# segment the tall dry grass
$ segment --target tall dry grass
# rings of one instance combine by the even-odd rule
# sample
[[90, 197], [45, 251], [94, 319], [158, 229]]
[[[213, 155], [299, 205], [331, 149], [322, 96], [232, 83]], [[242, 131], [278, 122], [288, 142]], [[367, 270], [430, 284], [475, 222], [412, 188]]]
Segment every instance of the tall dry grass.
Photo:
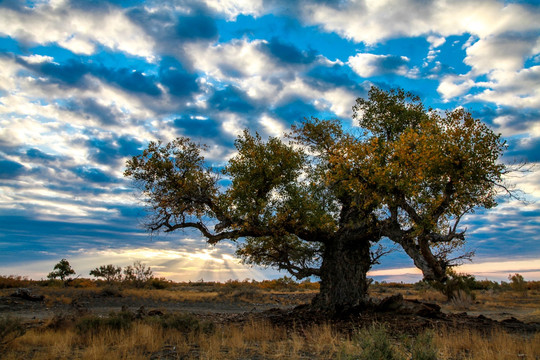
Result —
[[193, 359], [301, 359], [418, 360], [487, 360], [510, 359], [540, 359], [540, 333], [533, 336], [517, 336], [497, 329], [488, 335], [470, 330], [455, 330], [441, 329], [412, 336], [391, 333], [382, 325], [375, 325], [346, 334], [339, 332], [333, 325], [325, 324], [289, 329], [273, 325], [266, 321], [250, 321], [240, 324], [206, 326], [199, 320], [189, 315], [179, 314], [167, 317], [139, 320], [133, 319], [120, 326], [112, 320], [122, 318], [118, 314], [99, 320], [89, 318], [55, 328], [44, 327], [31, 329], [21, 336], [0, 349], [0, 358], [9, 360], [32, 359]]
[[458, 331], [442, 330], [434, 337], [434, 342], [440, 354], [441, 359], [460, 359], [491, 360], [540, 359], [540, 333], [531, 336], [510, 334], [499, 329], [494, 330], [490, 333], [486, 334], [466, 329]]

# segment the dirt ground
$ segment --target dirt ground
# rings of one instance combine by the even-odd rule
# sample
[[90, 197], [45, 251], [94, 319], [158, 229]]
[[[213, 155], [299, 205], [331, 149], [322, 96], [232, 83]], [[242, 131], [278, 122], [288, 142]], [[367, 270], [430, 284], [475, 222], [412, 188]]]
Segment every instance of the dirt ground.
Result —
[[[0, 316], [10, 316], [38, 326], [55, 317], [66, 316], [78, 316], [84, 314], [105, 315], [123, 310], [141, 314], [156, 313], [191, 313], [216, 323], [231, 322], [242, 322], [252, 319], [266, 319], [277, 325], [292, 326], [325, 322], [329, 319], [323, 314], [311, 311], [308, 305], [316, 291], [256, 291], [249, 289], [230, 291], [215, 291], [201, 288], [193, 289], [140, 290], [96, 288], [90, 289], [66, 288], [45, 288], [36, 287], [21, 289], [0, 289]], [[466, 327], [483, 330], [488, 330], [498, 327], [514, 332], [535, 333], [540, 331], [540, 293], [534, 292], [516, 294], [511, 292], [497, 294], [486, 292], [479, 292], [474, 295], [475, 299], [467, 298], [449, 303], [437, 292], [419, 292], [409, 289], [372, 290], [373, 301], [381, 305], [371, 311], [351, 311], [332, 321], [341, 328], [356, 327], [375, 322], [383, 322], [399, 331], [414, 332], [442, 325], [454, 328]], [[393, 301], [382, 300], [389, 298]]]
[[[21, 289], [0, 289], [0, 316], [8, 316], [28, 320], [44, 321], [59, 315], [65, 315], [77, 313], [88, 313], [98, 315], [105, 315], [123, 310], [135, 312], [157, 310], [170, 313], [183, 312], [198, 314], [203, 316], [211, 314], [234, 315], [266, 311], [272, 309], [289, 310], [300, 304], [309, 303], [314, 293], [279, 292], [265, 293], [254, 296], [250, 293], [246, 294], [225, 294], [178, 290], [146, 290], [142, 291], [116, 290], [114, 293], [97, 289], [51, 289], [35, 287], [22, 289], [22, 293], [30, 296], [20, 296]], [[163, 296], [176, 293], [180, 296]]]

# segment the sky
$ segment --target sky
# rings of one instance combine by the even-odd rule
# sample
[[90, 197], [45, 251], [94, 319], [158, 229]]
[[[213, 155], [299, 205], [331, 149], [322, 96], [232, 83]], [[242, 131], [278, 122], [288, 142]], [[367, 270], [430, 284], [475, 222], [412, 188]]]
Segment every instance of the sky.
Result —
[[[461, 223], [467, 234], [467, 249], [477, 252], [473, 262], [459, 269], [483, 279], [506, 280], [509, 273], [519, 272], [528, 280], [540, 280], [540, 129], [540, 5], [539, 1], [465, 0], [317, 0], [182, 0], [174, 1], [38, 0], [34, 1], [0, 0], [0, 275], [20, 275], [43, 279], [59, 260], [66, 257], [78, 275], [88, 277], [90, 269], [107, 264], [125, 266], [139, 260], [151, 267], [156, 275], [179, 281], [277, 278], [287, 273], [243, 265], [234, 257], [235, 244], [224, 242], [212, 247], [195, 231], [150, 236], [142, 226], [145, 214], [139, 194], [123, 173], [127, 159], [140, 153], [151, 140], [169, 141], [183, 135], [209, 146], [204, 155], [209, 163], [221, 167], [234, 153], [234, 139], [246, 128], [264, 137], [279, 136], [305, 117], [336, 118], [352, 129], [352, 107], [357, 97], [365, 97], [371, 85], [386, 89], [401, 87], [420, 96], [428, 107], [447, 111], [462, 105], [507, 140], [508, 149], [501, 161], [509, 165], [527, 162], [530, 172], [510, 174], [506, 180], [522, 191], [521, 200], [500, 196], [498, 207], [469, 214]], [[376, 280], [415, 281], [422, 277], [404, 253], [397, 250], [384, 258], [371, 274]]]

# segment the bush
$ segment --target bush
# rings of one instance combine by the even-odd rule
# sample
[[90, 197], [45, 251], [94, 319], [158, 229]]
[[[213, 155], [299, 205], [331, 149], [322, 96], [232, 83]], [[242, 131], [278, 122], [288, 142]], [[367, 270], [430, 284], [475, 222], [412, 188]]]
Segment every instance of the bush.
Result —
[[362, 351], [359, 357], [355, 357], [355, 359], [364, 360], [400, 360], [404, 359], [392, 344], [385, 328], [383, 325], [373, 325], [367, 329], [363, 329], [358, 332], [355, 338], [361, 346]]
[[173, 329], [187, 334], [193, 332], [200, 333], [198, 332], [206, 333], [210, 333], [214, 330], [214, 326], [212, 322], [201, 321], [194, 316], [189, 314], [169, 314], [163, 316], [157, 320], [159, 324], [165, 329]]
[[411, 351], [412, 355], [412, 359], [417, 360], [437, 360], [438, 351], [433, 342], [433, 334], [431, 331], [427, 331], [418, 335], [412, 345]]
[[139, 261], [135, 261], [132, 266], [130, 265], [124, 268], [123, 272], [124, 274], [124, 281], [133, 285], [138, 288], [141, 288], [148, 284], [153, 278], [153, 272], [150, 267], [147, 267], [146, 264], [142, 263]]
[[17, 288], [26, 287], [30, 286], [31, 282], [27, 277], [18, 276], [12, 275], [8, 275], [10, 276], [0, 276], [0, 289], [11, 288]]
[[16, 318], [8, 317], [0, 317], [0, 346], [5, 345], [17, 338], [25, 334], [26, 330], [20, 319]]
[[130, 328], [134, 319], [134, 314], [126, 311], [116, 313], [112, 313], [107, 317], [102, 318], [94, 315], [84, 316], [77, 321], [75, 325], [77, 332], [81, 335], [94, 335], [107, 329], [115, 330], [116, 331], [128, 329]]
[[464, 293], [471, 297], [472, 300], [474, 300], [474, 295], [472, 291], [476, 286], [476, 281], [473, 275], [457, 273], [451, 269], [447, 269], [448, 279], [443, 283], [435, 281], [431, 282], [430, 281], [430, 285], [437, 290], [442, 292], [446, 296], [448, 300], [451, 300], [458, 296], [460, 296]]
[[173, 284], [172, 282], [164, 278], [153, 278], [150, 282], [150, 286], [154, 289], [165, 289], [170, 288]]
[[83, 278], [77, 278], [79, 279], [74, 279], [68, 284], [72, 287], [79, 288], [94, 288], [96, 287], [96, 283], [90, 279]]
[[510, 285], [513, 291], [526, 292], [527, 290], [527, 284], [522, 275], [521, 275], [517, 273], [513, 275], [509, 275], [508, 278], [510, 281]]
[[450, 301], [451, 306], [455, 309], [462, 310], [468, 310], [473, 304], [473, 300], [474, 300], [470, 293], [468, 293], [460, 289], [453, 294], [453, 296]]
[[258, 287], [269, 290], [286, 291], [293, 291], [299, 289], [299, 284], [294, 281], [291, 277], [284, 276], [284, 277], [273, 280], [265, 280], [259, 283]]
[[99, 296], [106, 297], [122, 297], [122, 295], [121, 291], [118, 287], [110, 285], [103, 287], [102, 289], [99, 293]]

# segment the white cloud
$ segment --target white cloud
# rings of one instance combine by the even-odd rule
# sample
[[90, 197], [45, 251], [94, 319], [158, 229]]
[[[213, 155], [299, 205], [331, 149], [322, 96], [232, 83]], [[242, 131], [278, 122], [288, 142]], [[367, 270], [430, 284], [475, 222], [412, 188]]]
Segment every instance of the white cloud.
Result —
[[490, 82], [484, 83], [479, 84], [487, 89], [476, 95], [472, 96], [473, 99], [491, 102], [501, 105], [522, 108], [540, 108], [540, 66], [534, 66], [529, 68], [523, 69], [516, 71], [493, 71], [489, 76]]
[[1, 34], [30, 43], [43, 44], [55, 43], [77, 54], [89, 55], [94, 53], [98, 44], [136, 56], [144, 57], [150, 60], [154, 59], [153, 49], [154, 45], [153, 40], [140, 28], [130, 21], [120, 9], [112, 8], [107, 11], [87, 11], [70, 9], [65, 2], [51, 5], [47, 4], [38, 4], [34, 8], [23, 11], [18, 11], [5, 8], [0, 12]]
[[464, 60], [464, 63], [471, 66], [473, 74], [486, 74], [492, 71], [517, 71], [523, 68], [524, 61], [540, 50], [537, 44], [540, 38], [536, 37], [525, 37], [515, 35], [511, 36], [492, 36], [479, 40], [471, 46], [466, 49], [467, 56]]
[[[519, 4], [509, 4], [496, 0], [481, 0], [472, 2], [467, 0], [426, 2], [418, 0], [370, 0], [344, 2], [337, 6], [320, 3], [310, 3], [301, 8], [304, 21], [321, 26], [324, 30], [338, 33], [343, 37], [370, 45], [391, 38], [425, 36], [430, 45], [424, 68], [439, 55], [437, 48], [443, 44], [448, 36], [454, 35], [469, 34], [469, 39], [463, 46], [467, 54], [464, 62], [471, 67], [471, 72], [459, 75], [447, 75], [441, 79], [437, 90], [445, 100], [464, 96], [473, 88], [484, 89], [481, 93], [464, 97], [468, 101], [477, 100], [491, 102], [501, 106], [525, 107], [534, 108], [540, 106], [539, 84], [536, 67], [524, 68], [525, 61], [535, 58], [540, 51], [540, 21], [540, 8]], [[349, 64], [359, 76], [368, 77], [381, 73], [383, 68], [376, 63], [385, 60], [384, 55], [358, 54], [349, 59]], [[407, 71], [405, 64], [394, 66], [394, 72], [403, 76], [415, 77], [418, 71]]]
[[449, 75], [442, 78], [437, 89], [438, 93], [441, 94], [444, 99], [449, 99], [464, 95], [475, 85], [474, 81], [470, 79], [468, 75]]
[[281, 137], [285, 133], [286, 129], [284, 125], [278, 120], [266, 114], [265, 114], [260, 118], [259, 122], [263, 127], [268, 135], [276, 137]]
[[205, 0], [206, 5], [211, 8], [217, 11], [226, 15], [228, 19], [232, 21], [235, 20], [238, 15], [248, 15], [259, 16], [263, 9], [263, 0]]
[[195, 43], [186, 45], [186, 53], [190, 56], [195, 67], [199, 70], [219, 81], [233, 81], [237, 78], [246, 78], [260, 76], [279, 76], [280, 69], [271, 58], [259, 50], [260, 45], [265, 41], [259, 40], [249, 41], [245, 39], [236, 39], [230, 42], [211, 46]]
[[382, 55], [378, 55], [366, 53], [358, 53], [353, 57], [349, 57], [348, 64], [358, 75], [365, 78], [378, 75], [391, 73], [409, 77], [412, 74], [409, 70], [406, 64], [411, 60], [404, 56]]
[[[339, 116], [350, 116], [350, 109], [356, 97], [348, 90], [341, 88], [317, 89], [311, 86], [302, 78], [302, 72], [307, 70], [310, 66], [334, 64], [320, 55], [314, 64], [290, 67], [282, 65], [261, 50], [261, 45], [266, 41], [258, 40], [250, 41], [243, 39], [210, 46], [199, 44], [188, 44], [186, 54], [189, 54], [196, 69], [207, 74], [209, 83], [213, 83], [217, 86], [231, 84], [239, 88], [255, 101], [262, 102], [272, 107], [281, 105], [292, 98], [298, 98], [305, 99], [309, 103], [316, 101], [328, 103], [328, 109], [334, 112]], [[238, 128], [227, 124], [227, 131], [237, 134]]]
[[301, 9], [305, 21], [319, 25], [327, 31], [331, 31], [358, 42], [373, 44], [389, 38], [402, 36], [411, 37], [425, 35], [431, 35], [434, 42], [441, 42], [437, 38], [466, 33], [484, 37], [509, 31], [526, 31], [538, 28], [537, 15], [525, 6], [514, 4], [505, 5], [497, 0], [484, 0], [471, 2], [467, 0], [426, 2], [418, 0], [369, 0], [364, 2], [352, 1], [343, 4], [339, 7], [335, 7], [321, 3], [315, 3], [305, 4]]
[[443, 37], [435, 36], [431, 35], [427, 37], [427, 40], [430, 44], [430, 49], [433, 49], [442, 46], [446, 41], [447, 40]]

